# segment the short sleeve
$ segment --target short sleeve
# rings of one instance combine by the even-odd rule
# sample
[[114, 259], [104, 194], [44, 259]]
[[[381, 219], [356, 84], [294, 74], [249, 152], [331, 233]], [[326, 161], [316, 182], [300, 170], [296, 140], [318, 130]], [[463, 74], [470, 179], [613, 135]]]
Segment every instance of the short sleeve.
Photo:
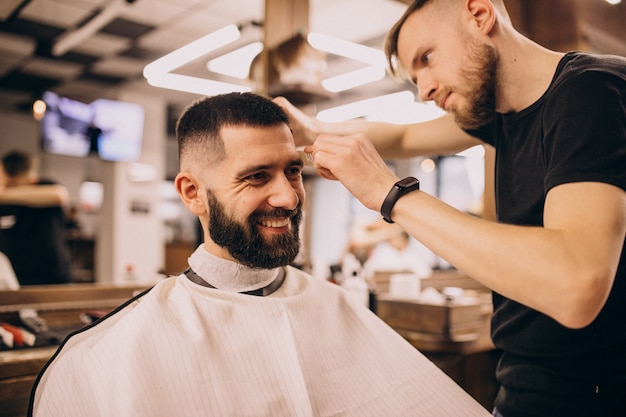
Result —
[[545, 185], [546, 192], [554, 186], [565, 183], [587, 181], [608, 183], [626, 190], [626, 81], [611, 74], [593, 70], [584, 72], [568, 79], [554, 88], [544, 107], [543, 121], [544, 139], [543, 145], [546, 170]]

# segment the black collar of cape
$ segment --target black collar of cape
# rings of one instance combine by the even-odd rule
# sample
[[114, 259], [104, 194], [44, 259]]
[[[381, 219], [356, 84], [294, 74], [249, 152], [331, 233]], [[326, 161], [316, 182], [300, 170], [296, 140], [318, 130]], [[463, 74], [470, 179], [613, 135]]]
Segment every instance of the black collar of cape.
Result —
[[[284, 281], [286, 274], [285, 268], [281, 268], [278, 275], [271, 283], [264, 287], [254, 290], [241, 292], [241, 294], [245, 294], [259, 296], [267, 296], [275, 292], [281, 286]], [[184, 273], [190, 281], [196, 284], [207, 287], [217, 289], [206, 281], [201, 277], [190, 267], [184, 272]]]

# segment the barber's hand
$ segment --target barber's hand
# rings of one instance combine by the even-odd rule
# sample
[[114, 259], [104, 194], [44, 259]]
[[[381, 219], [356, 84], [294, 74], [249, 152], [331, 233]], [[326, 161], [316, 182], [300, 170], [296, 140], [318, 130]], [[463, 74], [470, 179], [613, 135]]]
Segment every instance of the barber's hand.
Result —
[[315, 168], [320, 176], [333, 180], [338, 180], [366, 207], [372, 210], [379, 211], [386, 195], [398, 179], [389, 168], [377, 152], [369, 138], [362, 134], [346, 136], [341, 136], [326, 134], [320, 134], [312, 145], [305, 148], [305, 152], [312, 154]]
[[284, 97], [277, 97], [272, 100], [277, 104], [282, 107], [287, 114], [290, 120], [290, 126], [292, 130], [296, 146], [303, 146], [312, 144], [320, 130], [316, 126], [316, 118], [307, 115], [297, 108]]

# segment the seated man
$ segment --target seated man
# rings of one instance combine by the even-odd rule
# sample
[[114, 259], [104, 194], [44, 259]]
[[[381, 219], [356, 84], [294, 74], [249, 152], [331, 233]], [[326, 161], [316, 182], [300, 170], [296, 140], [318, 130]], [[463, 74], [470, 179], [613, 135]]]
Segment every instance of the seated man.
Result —
[[65, 215], [64, 208], [68, 199], [68, 193], [64, 186], [39, 178], [37, 157], [21, 151], [10, 151], [2, 157], [0, 173], [0, 249], [9, 259], [20, 285], [68, 284], [71, 280], [70, 256], [65, 237]]
[[296, 149], [285, 112], [269, 100], [251, 93], [233, 93], [199, 100], [185, 110], [177, 125], [181, 170], [174, 182], [183, 203], [201, 220], [205, 239], [189, 259], [189, 269], [183, 274], [163, 281], [87, 329], [69, 337], [43, 371], [34, 389], [28, 415], [43, 416], [153, 416], [376, 416], [489, 416], [488, 412], [413, 347], [365, 307], [351, 300], [343, 289], [289, 266], [299, 251], [299, 230], [305, 196], [302, 179], [303, 164]]
[[365, 275], [368, 279], [372, 279], [376, 272], [383, 271], [389, 272], [393, 271], [413, 273], [420, 278], [424, 278], [432, 275], [432, 268], [423, 260], [415, 241], [412, 241], [410, 235], [405, 231], [395, 224], [390, 224], [381, 219], [369, 226], [374, 230], [379, 229], [381, 238], [374, 246], [368, 258], [363, 265]]

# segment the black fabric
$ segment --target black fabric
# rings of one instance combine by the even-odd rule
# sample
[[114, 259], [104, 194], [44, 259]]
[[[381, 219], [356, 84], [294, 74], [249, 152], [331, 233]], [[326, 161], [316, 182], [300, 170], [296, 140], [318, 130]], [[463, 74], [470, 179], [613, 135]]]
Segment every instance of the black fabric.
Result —
[[[10, 260], [20, 285], [60, 284], [71, 282], [69, 251], [66, 241], [65, 226], [65, 214], [61, 206], [53, 207], [38, 208], [16, 205], [0, 205], [0, 249]], [[51, 184], [51, 182], [43, 182], [40, 184]]]
[[[496, 147], [496, 202], [499, 221], [515, 225], [542, 226], [545, 197], [550, 189], [564, 183], [587, 181], [608, 183], [626, 191], [626, 59], [619, 57], [598, 56], [580, 53], [569, 53], [561, 61], [550, 87], [539, 101], [519, 113], [498, 116], [490, 125], [469, 133]], [[504, 352], [495, 375], [502, 386], [496, 401], [496, 407], [506, 417], [535, 416], [556, 417], [626, 416], [626, 256], [623, 248], [614, 286], [604, 308], [592, 324], [579, 330], [565, 328], [549, 317], [495, 293], [492, 326], [492, 337], [495, 345]]]

